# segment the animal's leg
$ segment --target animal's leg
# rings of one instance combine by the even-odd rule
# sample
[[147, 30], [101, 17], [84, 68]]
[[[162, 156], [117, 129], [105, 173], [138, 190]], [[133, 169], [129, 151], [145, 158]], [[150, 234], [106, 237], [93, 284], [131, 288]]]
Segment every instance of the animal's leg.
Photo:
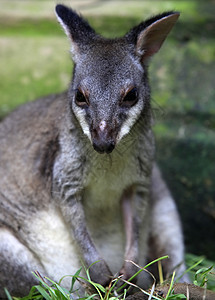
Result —
[[134, 196], [134, 192], [132, 188], [130, 188], [124, 192], [121, 202], [122, 206], [122, 210], [124, 225], [126, 240], [124, 259], [124, 264], [120, 272], [123, 276], [123, 279], [129, 279], [135, 273], [136, 269], [136, 268], [130, 261], [135, 262], [133, 263], [138, 263], [138, 257], [139, 251], [138, 247], [137, 226], [137, 221], [135, 217], [133, 201]]
[[26, 296], [33, 285], [38, 284], [36, 277], [31, 273], [36, 270], [42, 273], [44, 272], [42, 267], [39, 262], [34, 256], [9, 230], [4, 228], [0, 228], [0, 299], [7, 299], [6, 294], [5, 296], [4, 288], [7, 288], [11, 295], [16, 296]]
[[[151, 228], [151, 245], [149, 245], [149, 250], [153, 245], [153, 256], [160, 257], [166, 255], [170, 258], [162, 262], [163, 269], [165, 274], [170, 275], [175, 269], [178, 276], [181, 276], [185, 270], [184, 257], [184, 246], [182, 230], [181, 224], [178, 212], [174, 201], [163, 179], [157, 166], [156, 165], [153, 167], [152, 176], [151, 201], [152, 201], [152, 216], [150, 228]], [[183, 280], [188, 280], [188, 276], [184, 276]]]
[[82, 205], [80, 199], [79, 200], [72, 198], [67, 206], [62, 207], [62, 212], [65, 218], [71, 225], [72, 229], [72, 233], [77, 244], [79, 248], [87, 268], [91, 265], [90, 270], [90, 275], [92, 280], [103, 285], [103, 286], [107, 286], [111, 279], [112, 274], [108, 266], [97, 250], [94, 244], [88, 231], [86, 223], [85, 216]]
[[[146, 190], [142, 192], [136, 188], [132, 187], [125, 191], [123, 195], [121, 200], [124, 223], [126, 242], [124, 259], [125, 261], [123, 266], [120, 272], [123, 276], [123, 279], [127, 280], [133, 276], [139, 269], [134, 265], [139, 263], [139, 234], [140, 224], [142, 227], [142, 222], [146, 222], [147, 209], [148, 203], [147, 199], [148, 195], [147, 196]], [[144, 233], [147, 237], [147, 228]], [[137, 281], [135, 277], [133, 281]]]

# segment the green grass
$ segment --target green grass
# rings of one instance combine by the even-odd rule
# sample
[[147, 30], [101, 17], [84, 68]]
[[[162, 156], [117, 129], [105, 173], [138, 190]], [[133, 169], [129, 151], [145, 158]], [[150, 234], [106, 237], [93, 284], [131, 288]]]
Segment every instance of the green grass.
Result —
[[52, 36], [59, 35], [57, 36], [62, 36], [62, 32], [61, 27], [57, 25], [56, 20], [52, 19], [41, 18], [39, 19], [26, 18], [12, 17], [6, 17], [2, 16], [0, 20], [0, 36], [4, 37], [22, 37], [26, 38], [30, 37], [31, 38], [36, 36], [37, 37], [47, 36], [48, 35]]
[[[59, 92], [66, 88], [68, 84], [70, 76], [72, 63], [70, 61], [69, 52], [67, 51], [68, 45], [66, 39], [50, 36], [45, 37], [36, 37], [27, 39], [24, 37], [12, 37], [14, 38], [5, 37], [0, 39], [0, 51], [4, 58], [1, 62], [1, 73], [3, 69], [2, 79], [5, 79], [0, 81], [1, 98], [0, 115], [6, 114], [12, 109], [24, 102], [28, 101], [47, 94]], [[61, 50], [61, 54], [57, 52]]]
[[[162, 257], [148, 264], [143, 268], [139, 267], [138, 272], [121, 286], [116, 285], [121, 281], [120, 277], [112, 279], [108, 287], [106, 288], [92, 281], [90, 277], [89, 268], [85, 269], [86, 277], [80, 277], [81, 267], [74, 275], [63, 277], [59, 282], [55, 282], [49, 278], [43, 277], [37, 272], [32, 273], [38, 280], [38, 285], [33, 286], [30, 291], [29, 294], [21, 298], [15, 298], [11, 296], [9, 292], [5, 288], [5, 292], [9, 300], [28, 300], [32, 299], [43, 300], [62, 300], [77, 299], [88, 300], [92, 299], [109, 300], [125, 299], [129, 291], [129, 286], [134, 286], [140, 291], [152, 299], [157, 300], [172, 300], [187, 299], [183, 294], [175, 294], [173, 287], [174, 281], [176, 280], [174, 272], [170, 280], [167, 294], [164, 298], [156, 294], [156, 283], [152, 273], [151, 275], [154, 281], [150, 289], [146, 291], [131, 283], [133, 278], [137, 276], [140, 272], [144, 272], [151, 264], [159, 263], [168, 257]], [[199, 257], [190, 254], [186, 256], [188, 268], [187, 271], [195, 285], [204, 288], [210, 289], [215, 291], [215, 272], [214, 266], [211, 262]], [[85, 294], [80, 295], [79, 290], [75, 286], [76, 280], [80, 284], [82, 281], [82, 286], [86, 286]], [[71, 277], [71, 284], [68, 290], [63, 287], [63, 281], [65, 277]]]
[[[209, 260], [204, 257], [200, 257], [192, 254], [186, 254], [186, 264], [189, 270], [190, 267], [192, 269], [189, 271], [189, 275], [192, 283], [193, 281], [195, 285], [200, 286], [206, 285], [209, 290], [215, 291], [215, 271], [214, 266], [215, 268], [215, 262]], [[207, 275], [206, 277], [202, 276], [203, 271], [207, 271], [208, 269]]]

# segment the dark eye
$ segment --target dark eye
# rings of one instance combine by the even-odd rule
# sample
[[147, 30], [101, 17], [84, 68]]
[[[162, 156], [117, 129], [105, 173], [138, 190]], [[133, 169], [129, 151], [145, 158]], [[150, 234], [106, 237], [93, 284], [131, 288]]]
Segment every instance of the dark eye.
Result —
[[79, 89], [77, 89], [75, 99], [76, 104], [81, 107], [83, 107], [87, 105], [89, 105], [88, 99], [86, 97]]
[[131, 88], [133, 89], [129, 90], [122, 100], [121, 105], [127, 107], [131, 107], [136, 104], [136, 103], [138, 100], [138, 95], [137, 88]]

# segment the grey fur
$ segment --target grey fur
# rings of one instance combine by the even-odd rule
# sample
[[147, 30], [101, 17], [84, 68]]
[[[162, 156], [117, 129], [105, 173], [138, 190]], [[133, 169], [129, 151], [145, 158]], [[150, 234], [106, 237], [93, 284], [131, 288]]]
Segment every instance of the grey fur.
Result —
[[[112, 274], [122, 274], [126, 280], [135, 272], [136, 267], [125, 260], [130, 260], [144, 266], [147, 256], [169, 255], [170, 259], [165, 265], [166, 274], [172, 272], [177, 265], [181, 264], [178, 270], [179, 275], [184, 271], [183, 256], [183, 240], [180, 222], [175, 204], [154, 163], [154, 140], [151, 128], [150, 90], [147, 77], [147, 64], [149, 58], [158, 50], [180, 14], [171, 12], [160, 15], [141, 24], [130, 31], [125, 37], [113, 40], [108, 40], [96, 34], [89, 24], [68, 8], [58, 4], [56, 10], [58, 18], [71, 41], [71, 50], [75, 64], [73, 78], [67, 93], [46, 97], [24, 105], [9, 115], [0, 125], [0, 156], [1, 160], [0, 179], [0, 297], [4, 297], [3, 287], [7, 287], [13, 295], [23, 296], [36, 281], [31, 272], [37, 270], [42, 274], [56, 280], [67, 274], [74, 274], [83, 262], [87, 267], [98, 260], [90, 269], [92, 279], [106, 286]], [[149, 236], [154, 243], [148, 245]], [[144, 285], [140, 279], [139, 284]]]

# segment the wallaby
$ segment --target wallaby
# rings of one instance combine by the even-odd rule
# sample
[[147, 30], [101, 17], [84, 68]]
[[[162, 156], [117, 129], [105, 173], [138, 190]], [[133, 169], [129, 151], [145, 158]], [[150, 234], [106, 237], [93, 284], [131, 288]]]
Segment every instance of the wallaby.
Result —
[[[0, 298], [4, 297], [4, 286], [15, 296], [24, 296], [37, 281], [31, 272], [36, 270], [54, 280], [59, 280], [62, 276], [74, 274], [83, 265], [89, 267], [92, 280], [107, 286], [113, 276], [122, 275], [122, 279], [128, 279], [137, 271], [136, 266], [132, 262], [144, 266], [148, 258], [153, 259], [167, 254], [170, 258], [162, 263], [165, 274], [171, 273], [178, 265], [178, 275], [184, 272], [184, 249], [182, 231], [177, 209], [154, 161], [155, 146], [152, 130], [152, 116], [150, 100], [150, 90], [147, 75], [147, 67], [150, 57], [158, 51], [179, 16], [179, 12], [167, 12], [149, 19], [130, 30], [123, 38], [109, 39], [99, 36], [84, 19], [71, 9], [63, 5], [56, 5], [56, 16], [70, 40], [72, 57], [74, 61], [73, 77], [67, 93], [51, 96], [23, 105], [3, 120], [0, 126]], [[146, 282], [141, 279], [137, 283], [142, 287]]]

